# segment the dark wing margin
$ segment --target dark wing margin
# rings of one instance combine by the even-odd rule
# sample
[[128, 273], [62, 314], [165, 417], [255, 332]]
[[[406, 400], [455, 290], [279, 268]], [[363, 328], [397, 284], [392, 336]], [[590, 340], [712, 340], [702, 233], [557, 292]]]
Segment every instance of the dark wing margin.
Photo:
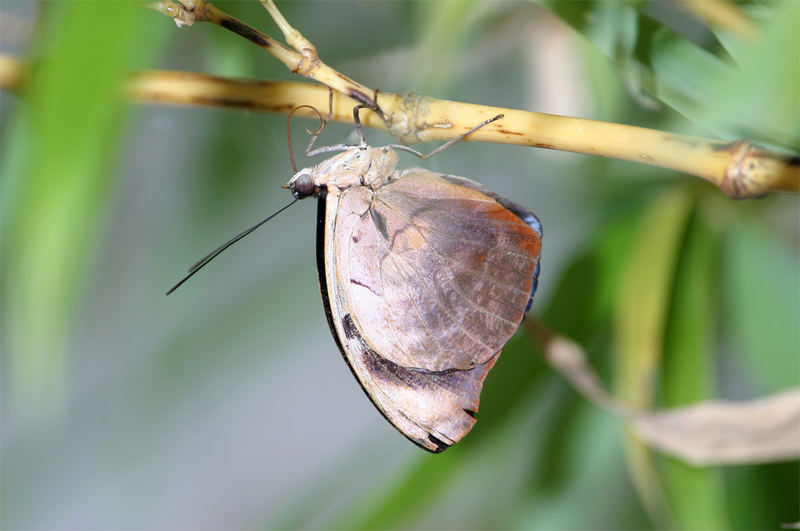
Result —
[[[387, 412], [377, 403], [376, 398], [361, 384], [362, 388], [379, 411], [395, 428], [416, 445], [432, 453], [441, 453], [468, 433], [476, 422], [475, 417], [478, 407], [478, 401], [483, 383], [489, 371], [496, 361], [499, 354], [486, 363], [467, 370], [457, 370], [436, 372], [406, 369], [382, 357], [367, 345], [349, 314], [345, 314], [342, 320], [343, 330], [348, 344], [354, 345], [351, 356], [360, 356], [360, 364], [368, 373], [374, 385], [384, 385], [388, 388], [402, 388], [412, 391], [428, 401], [434, 401], [440, 396], [445, 394], [456, 395], [470, 403], [465, 407], [448, 412], [443, 424], [448, 426], [454, 418], [458, 418], [455, 431], [450, 431], [439, 437], [423, 426], [416, 424], [426, 432], [426, 439], [420, 439], [405, 431], [393, 416], [398, 415], [412, 422], [420, 416], [425, 417], [427, 412], [418, 412], [410, 408]], [[358, 379], [358, 375], [348, 360], [348, 364]]]

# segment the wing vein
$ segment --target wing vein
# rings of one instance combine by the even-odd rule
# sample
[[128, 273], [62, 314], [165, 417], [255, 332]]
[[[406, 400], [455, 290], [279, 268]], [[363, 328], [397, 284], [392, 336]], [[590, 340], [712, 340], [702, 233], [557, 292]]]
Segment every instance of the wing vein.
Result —
[[[402, 213], [395, 209], [387, 203], [379, 199], [378, 200], [388, 208], [396, 213], [410, 225], [414, 227], [422, 236], [425, 241], [440, 259], [439, 262], [452, 273], [454, 272], [447, 262], [443, 261], [443, 256], [439, 249], [430, 243], [423, 230], [415, 223]], [[475, 278], [483, 280], [487, 280], [504, 288], [527, 295], [530, 293], [515, 286], [503, 283], [493, 277], [484, 275], [479, 275], [469, 269], [461, 268], [461, 270], [466, 272]], [[535, 261], [533, 259], [512, 253], [515, 256], [519, 256], [531, 261]], [[425, 228], [432, 232], [444, 233], [431, 228]]]

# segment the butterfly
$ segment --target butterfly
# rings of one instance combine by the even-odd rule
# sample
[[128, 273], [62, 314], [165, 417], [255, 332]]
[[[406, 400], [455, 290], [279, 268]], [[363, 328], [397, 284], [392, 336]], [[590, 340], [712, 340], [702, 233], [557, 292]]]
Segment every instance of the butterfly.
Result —
[[[541, 223], [530, 211], [468, 179], [417, 168], [397, 169], [397, 148], [411, 150], [402, 146], [369, 147], [362, 137], [360, 146], [331, 146], [324, 151], [342, 151], [316, 165], [296, 172], [286, 186], [296, 199], [317, 198], [317, 265], [324, 310], [336, 343], [357, 381], [381, 414], [408, 439], [425, 450], [438, 454], [463, 438], [473, 427], [484, 380], [531, 305], [537, 285], [542, 234]], [[170, 292], [221, 252], [275, 215], [242, 233], [204, 258]]]
[[326, 317], [340, 351], [360, 385], [383, 416], [406, 437], [424, 449], [437, 454], [461, 439], [473, 427], [483, 381], [530, 307], [537, 282], [542, 233], [540, 221], [528, 210], [495, 194], [472, 180], [418, 168], [397, 170], [397, 152], [388, 146], [375, 148], [363, 145], [333, 156], [318, 165], [298, 172], [287, 185], [296, 198], [316, 197], [318, 202], [317, 227], [317, 265]]

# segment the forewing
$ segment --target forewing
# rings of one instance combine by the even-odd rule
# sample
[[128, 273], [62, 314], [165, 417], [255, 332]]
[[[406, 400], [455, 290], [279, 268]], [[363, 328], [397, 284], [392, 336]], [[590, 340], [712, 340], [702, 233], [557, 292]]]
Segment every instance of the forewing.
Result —
[[469, 368], [487, 362], [496, 355], [518, 327], [529, 302], [541, 245], [540, 235], [516, 214], [482, 191], [450, 181], [426, 170], [406, 170], [403, 177], [372, 192], [364, 190], [358, 198], [359, 208], [350, 208], [357, 194], [344, 194], [342, 210], [353, 212], [352, 220], [337, 227], [340, 250], [337, 259], [337, 275], [346, 288], [346, 296], [352, 317], [367, 344], [384, 358], [402, 367], [438, 371]]

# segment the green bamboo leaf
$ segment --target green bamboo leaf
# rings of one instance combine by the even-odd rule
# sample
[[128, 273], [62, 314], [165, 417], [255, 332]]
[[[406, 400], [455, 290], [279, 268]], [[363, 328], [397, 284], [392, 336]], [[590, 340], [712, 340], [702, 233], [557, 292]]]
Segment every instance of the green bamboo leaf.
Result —
[[594, 44], [600, 51], [609, 57], [619, 57], [619, 54], [632, 54], [636, 46], [638, 19], [636, 5], [640, 2], [632, 1], [606, 2], [594, 0], [537, 0], [540, 4], [550, 10], [579, 33]]
[[624, 526], [633, 529], [648, 529], [648, 518], [639, 504], [633, 487], [624, 474], [625, 460], [619, 444], [620, 437], [613, 416], [571, 394], [564, 401], [572, 406], [556, 413], [559, 436], [553, 442], [558, 443], [557, 452], [536, 454], [534, 467], [550, 471], [535, 478], [536, 482], [522, 500], [522, 510], [507, 528], [552, 530], [557, 529], [613, 529], [621, 527], [620, 522], [625, 521]]
[[730, 340], [729, 347], [734, 360], [740, 365], [740, 371], [748, 377], [748, 384], [754, 387], [757, 395], [783, 390], [798, 385], [800, 378], [798, 371], [798, 358], [800, 354], [800, 337], [797, 332], [800, 318], [800, 275], [800, 260], [795, 246], [765, 227], [758, 218], [738, 219], [726, 232], [721, 271], [722, 301], [722, 323]]
[[9, 310], [5, 312], [3, 343], [11, 364], [10, 378], [13, 397], [25, 405], [46, 413], [57, 408], [64, 389], [70, 324], [86, 275], [86, 270], [103, 218], [106, 199], [114, 174], [109, 171], [122, 109], [118, 101], [119, 86], [133, 61], [151, 45], [136, 46], [142, 39], [142, 21], [146, 12], [138, 2], [79, 2], [49, 2], [42, 5], [44, 18], [39, 63], [26, 87], [17, 133], [23, 138], [13, 141], [17, 159], [13, 173], [4, 177], [13, 193], [3, 199], [3, 287]]
[[[701, 203], [688, 228], [676, 274], [664, 346], [661, 381], [662, 404], [668, 408], [686, 405], [714, 397], [714, 336], [717, 295], [714, 288], [719, 261], [719, 235], [712, 230], [708, 222], [708, 211]], [[692, 467], [673, 458], [664, 458], [661, 469], [664, 486], [670, 505], [674, 526], [679, 529], [727, 529], [724, 486], [721, 473], [717, 469]]]
[[415, 91], [424, 92], [437, 92], [453, 78], [454, 68], [459, 62], [459, 54], [465, 40], [475, 26], [475, 8], [480, 5], [473, 0], [446, 0], [419, 4], [420, 33], [414, 65], [414, 79], [411, 83]]
[[405, 527], [427, 509], [440, 495], [442, 491], [450, 482], [459, 469], [467, 454], [461, 450], [450, 455], [436, 456], [422, 456], [415, 465], [410, 466], [405, 476], [398, 481], [388, 494], [384, 495], [375, 505], [365, 504], [369, 511], [359, 519], [354, 520], [346, 519], [352, 523], [343, 527], [354, 529], [372, 529]]
[[654, 42], [651, 56], [657, 97], [706, 131], [725, 139], [747, 138], [769, 145], [796, 150], [800, 142], [800, 122], [796, 119], [800, 112], [800, 34], [797, 30], [797, 22], [800, 18], [800, 2], [778, 2], [758, 31], [758, 36], [751, 42], [736, 47], [738, 63], [720, 58], [685, 40], [677, 39], [666, 31], [660, 32]]
[[[677, 187], [662, 193], [653, 200], [640, 226], [626, 270], [614, 316], [615, 368], [615, 381], [618, 397], [635, 407], [649, 407], [653, 401], [653, 390], [662, 356], [664, 336], [674, 273], [682, 239], [693, 201], [687, 188]], [[641, 498], [655, 522], [666, 523], [669, 519], [667, 507], [649, 450], [629, 431], [626, 437], [626, 448], [631, 475]]]
[[800, 484], [797, 480], [800, 475], [800, 463], [795, 462], [775, 463], [756, 466], [729, 467], [724, 469], [725, 481], [728, 493], [728, 507], [731, 520], [738, 529], [781, 528], [783, 524], [789, 524], [798, 521], [797, 507], [800, 496]]
[[[644, 107], [651, 107], [652, 98], [676, 111], [698, 127], [695, 134], [733, 140], [745, 137], [772, 147], [796, 150], [800, 142], [800, 100], [800, 34], [797, 30], [797, 21], [800, 17], [800, 2], [780, 2], [743, 9], [746, 15], [756, 19], [757, 31], [754, 39], [736, 38], [718, 30], [716, 35], [687, 12], [666, 3], [659, 5], [662, 11], [675, 10], [670, 16], [661, 16], [637, 2], [584, 2], [539, 0], [608, 57], [613, 59], [619, 76], [625, 81], [631, 95]], [[682, 17], [681, 24], [696, 26], [693, 31], [680, 34], [665, 23], [671, 17]], [[686, 38], [685, 33], [698, 33], [693, 39]]]

